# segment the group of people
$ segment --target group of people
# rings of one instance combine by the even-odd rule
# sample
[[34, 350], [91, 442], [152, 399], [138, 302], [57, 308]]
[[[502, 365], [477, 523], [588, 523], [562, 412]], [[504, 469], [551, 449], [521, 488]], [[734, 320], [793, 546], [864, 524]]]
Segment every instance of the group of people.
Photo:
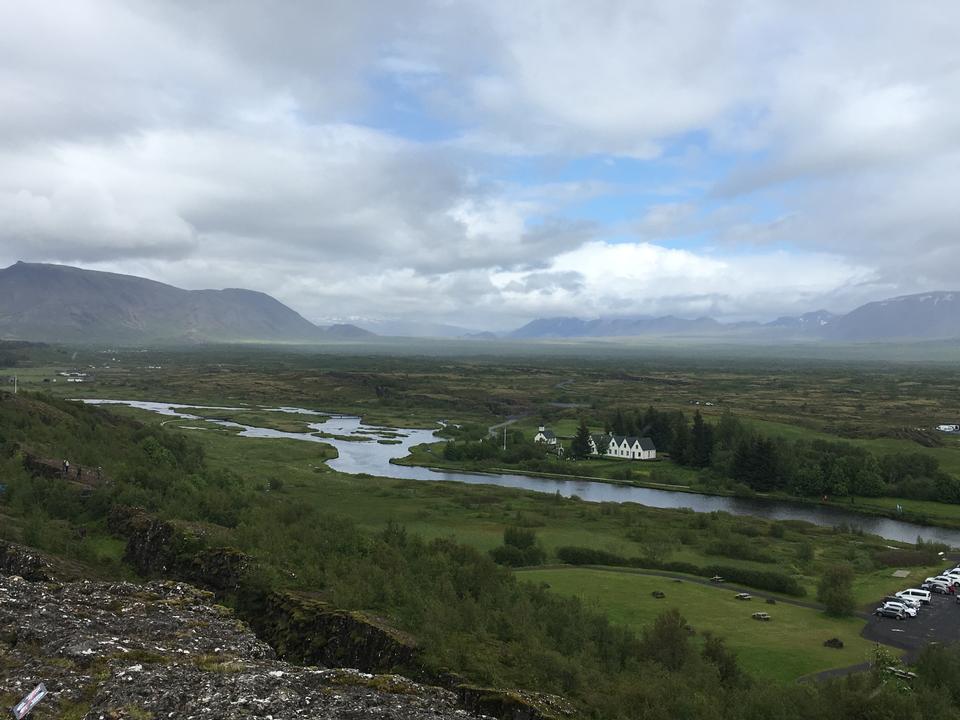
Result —
[[[71, 475], [71, 465], [68, 459], [64, 459], [62, 462], [62, 477], [67, 480]], [[83, 470], [81, 465], [77, 465], [75, 469], [75, 476], [78, 480], [82, 479]], [[96, 478], [98, 481], [102, 480], [102, 467], [98, 466], [95, 471], [96, 473]]]

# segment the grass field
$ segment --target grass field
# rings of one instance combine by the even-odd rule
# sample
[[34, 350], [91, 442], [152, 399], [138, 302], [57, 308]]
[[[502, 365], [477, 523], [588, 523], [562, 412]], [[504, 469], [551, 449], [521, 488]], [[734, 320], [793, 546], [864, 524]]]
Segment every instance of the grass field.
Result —
[[[857, 664], [867, 660], [873, 644], [858, 635], [865, 623], [857, 618], [835, 619], [815, 610], [791, 606], [781, 602], [771, 606], [755, 599], [750, 602], [737, 601], [730, 590], [624, 572], [573, 568], [521, 570], [518, 577], [536, 583], [547, 583], [554, 592], [576, 596], [603, 611], [614, 621], [640, 630], [668, 608], [676, 607], [700, 636], [706, 630], [724, 638], [737, 655], [742, 667], [758, 678], [786, 682], [823, 670]], [[824, 647], [822, 642], [833, 637], [841, 639], [845, 646], [839, 650]], [[756, 611], [767, 611], [773, 618], [768, 622], [754, 621], [750, 615]], [[657, 600], [650, 594], [656, 590], [664, 591], [666, 598]]]
[[[452, 537], [485, 551], [501, 544], [505, 527], [518, 525], [532, 528], [551, 559], [560, 546], [589, 547], [632, 558], [654, 553], [665, 559], [702, 565], [719, 564], [757, 570], [782, 570], [794, 575], [813, 598], [820, 566], [832, 562], [851, 562], [857, 569], [855, 592], [858, 603], [866, 606], [889, 592], [904, 588], [905, 581], [891, 577], [892, 569], [875, 567], [872, 557], [890, 544], [886, 541], [799, 523], [783, 523], [781, 537], [771, 537], [769, 521], [722, 515], [703, 516], [684, 510], [664, 510], [635, 505], [593, 504], [536, 493], [497, 487], [399, 480], [335, 473], [325, 463], [337, 453], [330, 445], [282, 439], [239, 438], [231, 433], [184, 431], [203, 445], [209, 464], [237, 472], [255, 487], [277, 477], [283, 480], [282, 494], [332, 513], [349, 517], [363, 527], [378, 532], [392, 520], [427, 538]], [[743, 534], [750, 546], [762, 547], [772, 563], [708, 553], [715, 537]], [[163, 422], [159, 416], [128, 408], [115, 409], [149, 423]], [[797, 559], [803, 546], [812, 545], [813, 559], [808, 564]], [[910, 568], [911, 577], [924, 578], [936, 568]], [[710, 523], [700, 528], [704, 516]]]

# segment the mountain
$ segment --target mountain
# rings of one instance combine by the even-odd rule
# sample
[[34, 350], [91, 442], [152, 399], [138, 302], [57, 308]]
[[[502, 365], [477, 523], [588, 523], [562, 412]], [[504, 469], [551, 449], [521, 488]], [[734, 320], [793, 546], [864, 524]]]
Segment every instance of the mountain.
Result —
[[805, 333], [821, 333], [825, 327], [836, 321], [839, 316], [825, 310], [812, 311], [796, 317], [786, 316], [780, 317], [773, 321], [765, 324], [765, 328]]
[[854, 341], [877, 340], [927, 340], [960, 338], [960, 292], [950, 292], [942, 291], [902, 296], [866, 304], [837, 319], [826, 328], [825, 336], [831, 340]]
[[435, 323], [416, 320], [394, 320], [371, 320], [357, 321], [359, 326], [377, 335], [384, 336], [417, 338], [421, 337], [444, 338], [451, 338], [460, 337], [477, 331], [463, 327], [440, 323]]
[[319, 328], [268, 294], [244, 289], [205, 290], [189, 291], [144, 278], [57, 265], [19, 262], [0, 271], [0, 337], [42, 341], [139, 343], [144, 342], [213, 342], [246, 341], [311, 342], [333, 339], [365, 337], [372, 334], [351, 325]]
[[671, 316], [657, 317], [611, 318], [600, 318], [589, 320], [567, 317], [537, 319], [508, 334], [509, 338], [521, 339], [548, 338], [607, 337], [623, 337], [645, 335], [703, 334], [716, 332], [725, 326], [711, 318], [704, 317], [692, 320], [684, 319]]
[[599, 318], [587, 320], [570, 317], [543, 318], [534, 320], [506, 335], [518, 339], [659, 336], [705, 336], [754, 342], [796, 340], [826, 340], [840, 342], [873, 342], [893, 340], [915, 341], [960, 338], [960, 292], [945, 291], [903, 296], [866, 304], [845, 315], [836, 315], [824, 309], [795, 316], [784, 316], [767, 323], [743, 322], [723, 324], [707, 316], [691, 320], [674, 317]]

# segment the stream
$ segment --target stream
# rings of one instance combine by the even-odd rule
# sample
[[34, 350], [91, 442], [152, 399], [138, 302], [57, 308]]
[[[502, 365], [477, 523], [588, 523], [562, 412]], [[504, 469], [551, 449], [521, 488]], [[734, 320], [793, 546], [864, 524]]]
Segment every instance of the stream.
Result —
[[[212, 409], [242, 411], [260, 410], [256, 408], [206, 406], [140, 401], [85, 399], [83, 403], [99, 405], [120, 404], [184, 420], [202, 420], [237, 430], [240, 437], [285, 438], [301, 441], [326, 443], [336, 448], [340, 457], [327, 462], [331, 468], [340, 472], [410, 480], [443, 481], [514, 488], [569, 497], [574, 496], [589, 502], [632, 502], [656, 508], [689, 508], [697, 512], [723, 511], [736, 515], [749, 515], [774, 520], [800, 520], [823, 526], [847, 525], [888, 539], [912, 543], [921, 538], [960, 547], [960, 530], [926, 526], [829, 507], [774, 500], [735, 498], [630, 486], [575, 479], [552, 479], [513, 474], [460, 472], [391, 464], [390, 459], [406, 457], [411, 446], [438, 441], [433, 430], [390, 428], [364, 425], [359, 417], [326, 413], [291, 407], [265, 408], [261, 410], [317, 416], [319, 421], [308, 424], [312, 431], [342, 436], [355, 436], [356, 440], [318, 437], [308, 433], [294, 433], [250, 426], [229, 421], [213, 420], [189, 413], [190, 409]], [[397, 444], [377, 443], [377, 439], [400, 440]]]

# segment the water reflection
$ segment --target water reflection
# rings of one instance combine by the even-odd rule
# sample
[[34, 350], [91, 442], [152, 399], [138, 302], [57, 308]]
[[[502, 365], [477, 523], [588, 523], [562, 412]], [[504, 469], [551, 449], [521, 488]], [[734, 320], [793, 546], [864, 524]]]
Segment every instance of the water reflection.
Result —
[[[206, 421], [240, 430], [240, 437], [287, 438], [300, 441], [328, 443], [337, 449], [339, 457], [327, 463], [338, 472], [403, 479], [441, 481], [503, 486], [570, 497], [575, 496], [590, 502], [632, 502], [658, 508], [689, 508], [698, 512], [722, 511], [738, 515], [748, 515], [777, 520], [800, 520], [824, 526], [848, 525], [888, 539], [914, 543], [918, 537], [960, 547], [960, 531], [918, 525], [886, 518], [864, 515], [835, 508], [786, 502], [714, 496], [578, 480], [560, 480], [510, 474], [479, 474], [435, 470], [391, 464], [389, 460], [406, 456], [411, 446], [436, 440], [433, 430], [388, 428], [364, 425], [359, 417], [327, 414], [293, 407], [269, 408], [283, 412], [321, 416], [325, 418], [309, 425], [311, 430], [341, 437], [320, 437], [307, 433], [293, 433], [244, 425], [227, 421]], [[121, 404], [174, 417], [193, 420], [207, 420], [188, 412], [192, 409], [244, 410], [249, 408], [189, 405], [140, 401], [83, 400], [89, 404]], [[379, 443], [378, 439], [400, 442]]]

